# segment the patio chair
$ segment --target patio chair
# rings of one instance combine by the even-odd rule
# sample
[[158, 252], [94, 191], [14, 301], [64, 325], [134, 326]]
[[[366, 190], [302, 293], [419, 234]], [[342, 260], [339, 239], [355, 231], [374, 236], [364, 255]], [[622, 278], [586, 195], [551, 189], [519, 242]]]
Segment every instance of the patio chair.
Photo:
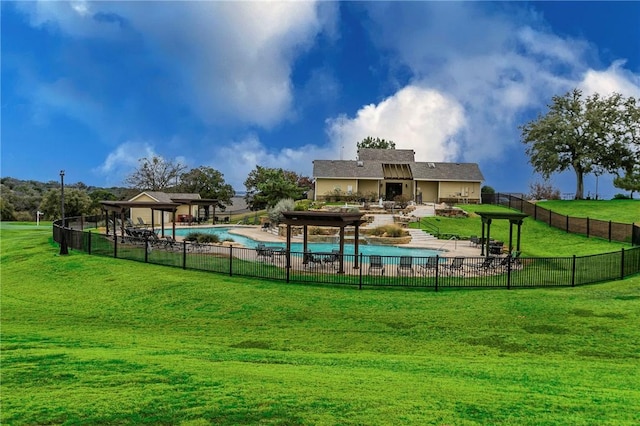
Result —
[[145, 228], [145, 229], [149, 227], [149, 225], [145, 223], [143, 219], [141, 217], [137, 217], [138, 227], [140, 227]]
[[464, 276], [464, 264], [465, 258], [463, 257], [455, 257], [449, 265], [444, 268], [444, 272], [445, 272], [450, 275], [456, 274], [459, 275]]
[[438, 257], [428, 257], [425, 263], [417, 265], [418, 269], [421, 273], [424, 276], [428, 275], [435, 274], [438, 269], [439, 264], [439, 260]]
[[372, 255], [370, 256], [369, 257], [369, 272], [367, 272], [371, 275], [372, 274], [379, 273], [380, 275], [384, 275], [385, 271], [385, 267], [381, 256], [379, 255]]
[[164, 236], [165, 242], [165, 248], [171, 250], [179, 250], [180, 248], [179, 244], [178, 243], [172, 236], [166, 235]]
[[472, 235], [474, 236], [471, 236], [469, 242], [470, 240], [470, 245], [477, 247], [480, 243], [480, 239], [476, 235]]
[[519, 269], [522, 267], [522, 263], [519, 258], [521, 253], [518, 251], [514, 250], [513, 252], [501, 260], [498, 266], [504, 269], [505, 269], [510, 265], [512, 269]]
[[495, 269], [495, 267], [494, 263], [496, 259], [496, 258], [492, 256], [487, 256], [482, 262], [470, 265], [470, 267], [474, 270], [479, 273], [487, 274], [491, 269]]
[[303, 255], [303, 265], [305, 268], [312, 267], [322, 266], [322, 260], [314, 255], [311, 251], [306, 251]]
[[341, 255], [339, 250], [338, 249], [334, 249], [330, 255], [323, 258], [323, 261], [325, 265], [329, 265], [330, 264], [334, 269], [338, 267]]
[[401, 256], [400, 258], [400, 262], [397, 269], [398, 275], [402, 275], [406, 273], [410, 275], [414, 275], [413, 262], [413, 258], [410, 256]]
[[262, 226], [262, 231], [268, 231], [271, 226], [272, 225], [268, 222], [265, 222]]
[[265, 261], [272, 260], [273, 256], [273, 254], [272, 250], [268, 249], [263, 243], [259, 243], [256, 247], [257, 258], [262, 260]]

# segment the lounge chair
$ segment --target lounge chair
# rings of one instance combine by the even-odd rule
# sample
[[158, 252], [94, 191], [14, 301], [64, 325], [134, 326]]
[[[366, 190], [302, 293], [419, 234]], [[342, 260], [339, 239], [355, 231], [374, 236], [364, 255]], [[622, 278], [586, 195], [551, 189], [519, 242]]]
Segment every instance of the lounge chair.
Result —
[[306, 268], [311, 267], [322, 266], [322, 260], [314, 255], [311, 251], [306, 251], [303, 255], [303, 266]]
[[472, 235], [474, 236], [471, 236], [469, 242], [470, 240], [470, 245], [477, 247], [480, 243], [480, 239], [476, 235]]
[[273, 254], [272, 250], [267, 248], [263, 243], [259, 243], [256, 247], [257, 258], [262, 260], [265, 261], [272, 260], [273, 256]]
[[372, 275], [370, 274], [380, 273], [380, 275], [384, 275], [385, 271], [385, 268], [380, 255], [372, 255], [370, 256], [369, 257], [369, 274]]
[[180, 248], [179, 244], [178, 243], [172, 236], [166, 235], [164, 236], [165, 242], [165, 248], [171, 250], [179, 250]]
[[271, 226], [272, 225], [268, 222], [265, 222], [262, 226], [262, 231], [266, 231], [265, 232], [269, 230]]
[[488, 256], [480, 263], [478, 263], [470, 265], [471, 268], [477, 272], [486, 274], [490, 270], [495, 268], [494, 261], [495, 263], [496, 258], [492, 256]]
[[406, 273], [410, 275], [414, 275], [413, 262], [413, 258], [410, 256], [401, 256], [400, 258], [400, 262], [397, 269], [398, 275], [402, 275]]
[[326, 256], [322, 259], [325, 265], [332, 265], [333, 268], [337, 268], [337, 265], [339, 265], [339, 263], [341, 255], [339, 250], [335, 249], [334, 249], [330, 255]]
[[145, 223], [141, 217], [137, 217], [138, 227], [140, 227], [145, 228], [145, 229], [149, 227], [149, 225]]
[[444, 268], [444, 272], [445, 272], [450, 275], [451, 275], [455, 274], [464, 276], [464, 264], [465, 258], [463, 257], [455, 257], [449, 265]]
[[421, 273], [421, 274], [425, 276], [428, 275], [435, 274], [438, 269], [439, 263], [439, 258], [437, 257], [428, 257], [425, 263], [417, 265], [418, 269]]
[[500, 263], [498, 266], [505, 269], [510, 265], [512, 269], [519, 269], [522, 267], [522, 263], [519, 258], [521, 253], [518, 251], [514, 250], [511, 254], [508, 255], [500, 261]]

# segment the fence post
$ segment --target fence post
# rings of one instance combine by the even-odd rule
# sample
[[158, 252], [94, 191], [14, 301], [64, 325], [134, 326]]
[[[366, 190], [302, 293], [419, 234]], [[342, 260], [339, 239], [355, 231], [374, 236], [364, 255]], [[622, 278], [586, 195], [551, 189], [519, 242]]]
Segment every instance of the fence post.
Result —
[[233, 264], [233, 245], [229, 245], [229, 276], [233, 276], [233, 272], [232, 268]]
[[572, 272], [571, 283], [571, 287], [575, 287], [575, 283], [576, 265], [576, 255], [574, 254], [572, 258]]
[[360, 259], [360, 265], [361, 267], [359, 269], [359, 290], [362, 290], [362, 270], [365, 268], [361, 265], [363, 265], [363, 252], [359, 253]]
[[569, 215], [566, 215], [566, 233], [569, 233]]
[[548, 221], [549, 226], [552, 226], [552, 212], [549, 208], [548, 212], [549, 210], [549, 223]]
[[510, 252], [507, 256], [507, 289], [510, 290], [511, 286], [511, 273], [512, 257]]
[[145, 251], [144, 262], [147, 263], [148, 263], [148, 255], [151, 250], [151, 245], [145, 233], [144, 243], [145, 247]]
[[534, 220], [537, 220], [537, 204], [538, 203], [534, 204]]
[[624, 273], [625, 269], [624, 265], [625, 261], [625, 250], [623, 247], [621, 250], [621, 274], [620, 279], [624, 279]]
[[435, 281], [435, 291], [438, 292], [438, 287], [439, 281], [438, 283], [439, 275], [439, 262], [440, 260], [439, 255], [436, 255], [436, 262]]
[[183, 240], [183, 259], [182, 266], [185, 271], [187, 268], [186, 262], [187, 260], [187, 241], [185, 240]]

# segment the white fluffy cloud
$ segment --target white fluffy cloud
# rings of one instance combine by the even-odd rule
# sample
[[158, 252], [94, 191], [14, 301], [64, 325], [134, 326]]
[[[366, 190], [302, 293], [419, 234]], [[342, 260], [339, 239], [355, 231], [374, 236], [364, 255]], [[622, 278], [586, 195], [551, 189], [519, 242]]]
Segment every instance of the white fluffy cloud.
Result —
[[460, 148], [456, 136], [465, 125], [465, 120], [462, 106], [454, 100], [436, 91], [411, 85], [402, 89], [395, 94], [376, 105], [372, 104], [362, 107], [353, 119], [342, 116], [328, 121], [328, 131], [333, 147], [334, 155], [340, 152], [344, 159], [356, 159], [356, 142], [368, 136], [378, 137], [394, 141], [398, 149], [414, 149], [417, 161], [445, 161], [454, 159], [459, 153]]
[[115, 38], [140, 36], [148, 48], [155, 52], [158, 61], [172, 69], [172, 87], [166, 87], [183, 97], [175, 101], [190, 106], [205, 123], [245, 123], [268, 127], [280, 122], [290, 114], [293, 100], [293, 91], [290, 79], [293, 62], [299, 53], [310, 47], [315, 36], [325, 29], [331, 33], [334, 16], [330, 11], [337, 6], [330, 3], [304, 2], [163, 2], [160, 8], [140, 2], [57, 2], [41, 1], [20, 3], [21, 10], [29, 14], [32, 25], [41, 25], [57, 29], [71, 37]]
[[616, 61], [607, 69], [602, 71], [598, 71], [591, 69], [587, 71], [578, 86], [587, 95], [598, 93], [603, 95], [610, 94], [614, 92], [619, 93], [626, 97], [640, 98], [640, 76], [622, 68], [625, 61]]

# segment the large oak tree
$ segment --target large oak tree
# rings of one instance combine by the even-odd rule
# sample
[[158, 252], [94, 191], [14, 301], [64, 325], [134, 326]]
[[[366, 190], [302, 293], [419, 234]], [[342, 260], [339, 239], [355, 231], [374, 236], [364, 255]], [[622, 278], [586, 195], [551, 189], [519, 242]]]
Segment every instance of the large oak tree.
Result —
[[142, 158], [138, 160], [140, 165], [134, 172], [125, 179], [125, 183], [138, 190], [143, 191], [147, 190], [154, 191], [165, 191], [177, 186], [179, 177], [186, 167], [180, 163], [154, 156], [150, 159], [146, 158]]
[[202, 166], [183, 173], [180, 177], [180, 183], [178, 188], [182, 192], [193, 193], [197, 193], [203, 198], [218, 200], [218, 207], [224, 211], [227, 206], [232, 204], [231, 198], [235, 196], [235, 192], [232, 186], [224, 181], [224, 176], [221, 172], [210, 167]]
[[631, 100], [623, 98], [619, 93], [605, 97], [595, 94], [584, 98], [581, 90], [575, 89], [562, 96], [554, 96], [546, 114], [520, 127], [523, 143], [527, 144], [526, 152], [533, 167], [547, 180], [552, 173], [573, 169], [576, 176], [576, 199], [584, 199], [584, 175], [592, 172], [599, 174], [607, 172], [615, 173], [621, 169], [627, 169], [638, 159], [628, 135], [635, 125], [629, 117], [636, 112], [628, 110]]
[[278, 168], [270, 168], [257, 165], [255, 169], [251, 171], [244, 183], [246, 190], [245, 200], [250, 209], [255, 211], [274, 207], [280, 200], [290, 198], [295, 200], [300, 199], [306, 188], [302, 187], [298, 184], [308, 181], [308, 178], [299, 176], [294, 172], [289, 171]]

